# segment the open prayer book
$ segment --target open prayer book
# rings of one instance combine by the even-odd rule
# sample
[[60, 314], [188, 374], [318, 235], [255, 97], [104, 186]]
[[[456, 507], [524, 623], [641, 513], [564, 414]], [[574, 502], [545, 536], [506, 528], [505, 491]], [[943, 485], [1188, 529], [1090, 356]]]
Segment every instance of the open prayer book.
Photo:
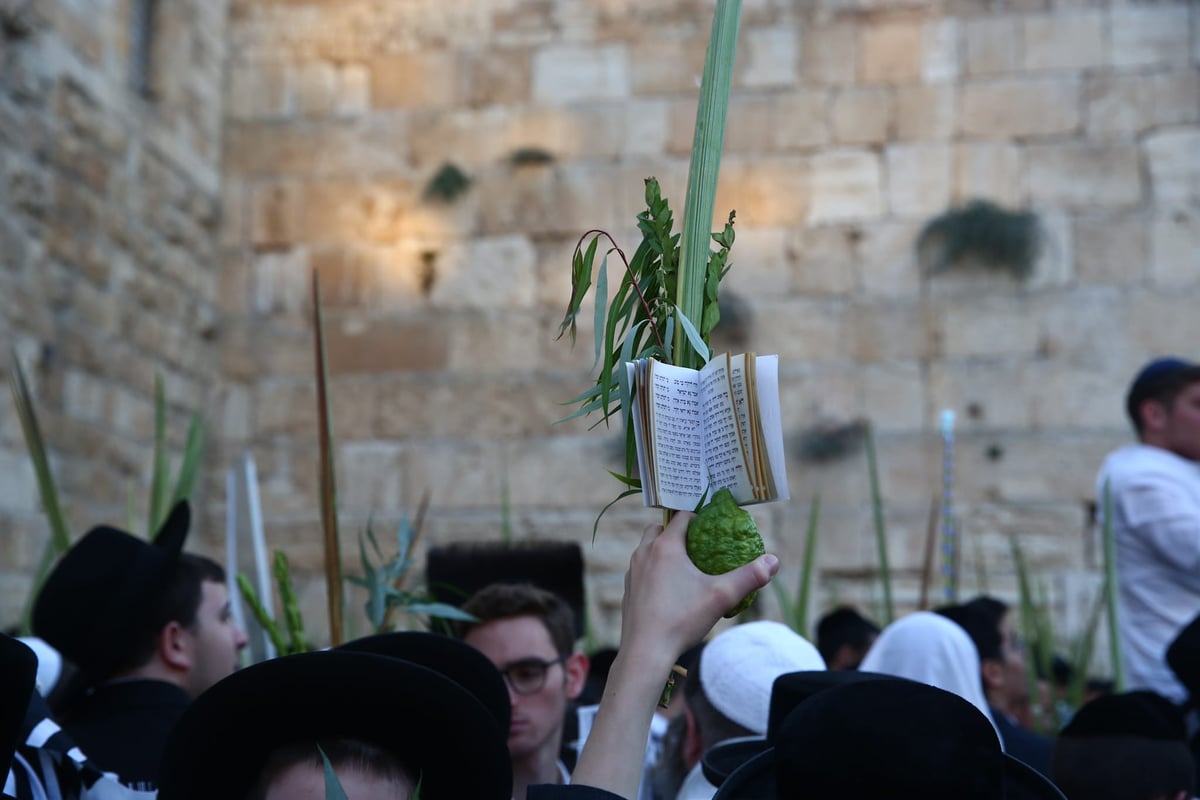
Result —
[[700, 370], [677, 367], [648, 358], [626, 363], [644, 504], [680, 510], [692, 510], [719, 488], [728, 488], [740, 505], [788, 498], [778, 385], [778, 356], [717, 354]]

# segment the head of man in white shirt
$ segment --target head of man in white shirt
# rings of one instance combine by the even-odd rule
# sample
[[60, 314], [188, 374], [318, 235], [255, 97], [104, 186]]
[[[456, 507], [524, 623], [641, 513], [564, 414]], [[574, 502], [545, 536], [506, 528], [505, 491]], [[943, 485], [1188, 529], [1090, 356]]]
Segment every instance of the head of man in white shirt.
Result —
[[1138, 374], [1131, 385], [1126, 400], [1126, 410], [1141, 441], [1145, 444], [1165, 449], [1189, 460], [1200, 461], [1200, 365], [1177, 358], [1159, 358], [1146, 365]]

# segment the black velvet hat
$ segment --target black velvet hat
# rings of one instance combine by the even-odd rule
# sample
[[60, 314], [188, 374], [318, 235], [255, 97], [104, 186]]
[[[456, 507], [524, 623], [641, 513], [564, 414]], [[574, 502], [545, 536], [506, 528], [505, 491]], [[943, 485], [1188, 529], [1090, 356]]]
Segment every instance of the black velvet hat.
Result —
[[1178, 707], [1166, 698], [1152, 691], [1142, 690], [1098, 697], [1080, 708], [1059, 734], [1064, 738], [1121, 738], [1126, 737], [1183, 742], [1187, 739], [1186, 727], [1183, 715]]
[[1188, 691], [1190, 700], [1194, 704], [1200, 702], [1200, 616], [1198, 616], [1182, 629], [1166, 651], [1166, 662], [1179, 680]]
[[256, 784], [271, 754], [280, 747], [340, 739], [352, 739], [374, 744], [420, 773], [422, 797], [431, 800], [508, 800], [512, 789], [511, 765], [505, 734], [497, 730], [491, 711], [459, 684], [425, 667], [393, 658], [339, 649], [283, 657], [251, 666], [225, 678], [196, 699], [184, 714], [168, 740], [162, 764], [158, 797], [162, 800], [209, 800], [216, 797], [243, 798]]
[[576, 637], [583, 637], [585, 607], [584, 568], [581, 548], [577, 542], [549, 541], [530, 541], [514, 543], [492, 542], [458, 543], [429, 549], [426, 563], [426, 578], [430, 591], [437, 601], [459, 606], [477, 591], [493, 583], [528, 583], [557, 595], [569, 605], [574, 615]]
[[0, 688], [0, 775], [6, 775], [10, 769], [16, 747], [20, 744], [26, 710], [35, 691], [37, 659], [31, 648], [14, 638], [0, 633]]
[[774, 734], [773, 746], [735, 770], [720, 787], [713, 800], [790, 797], [837, 797], [846, 800], [875, 800], [880, 797], [919, 797], [925, 800], [1002, 799], [1015, 797], [1060, 800], [1063, 796], [1048, 780], [1018, 760], [1004, 754], [992, 723], [973, 705], [954, 694], [921, 683], [895, 678], [884, 680], [866, 678], [816, 692], [787, 715]]
[[477, 649], [455, 638], [435, 633], [414, 631], [378, 634], [354, 640], [341, 645], [340, 650], [363, 652], [400, 659], [428, 668], [454, 681], [476, 697], [492, 715], [503, 734], [507, 736], [511, 720], [511, 705], [507, 687], [503, 678], [492, 662]]
[[34, 632], [95, 680], [107, 678], [136, 644], [141, 629], [178, 561], [190, 526], [190, 509], [185, 500], [176, 504], [151, 543], [124, 531], [106, 526], [94, 527], [64, 554], [48, 577], [35, 602], [32, 620]]

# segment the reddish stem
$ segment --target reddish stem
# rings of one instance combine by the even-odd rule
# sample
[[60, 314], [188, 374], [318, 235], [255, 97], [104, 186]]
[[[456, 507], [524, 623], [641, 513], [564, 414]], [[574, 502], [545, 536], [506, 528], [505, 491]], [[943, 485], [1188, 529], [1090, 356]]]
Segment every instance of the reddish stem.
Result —
[[610, 234], [602, 229], [591, 229], [582, 234], [575, 247], [572, 258], [580, 252], [583, 243], [589, 235], [596, 234], [607, 238], [613, 246], [610, 252], [616, 251], [630, 277], [631, 283], [640, 301], [650, 323], [650, 328], [661, 350], [669, 359], [669, 354], [666, 354], [665, 345], [657, 329], [653, 324], [653, 314], [649, 305], [640, 289], [636, 277], [633, 273], [624, 253]]

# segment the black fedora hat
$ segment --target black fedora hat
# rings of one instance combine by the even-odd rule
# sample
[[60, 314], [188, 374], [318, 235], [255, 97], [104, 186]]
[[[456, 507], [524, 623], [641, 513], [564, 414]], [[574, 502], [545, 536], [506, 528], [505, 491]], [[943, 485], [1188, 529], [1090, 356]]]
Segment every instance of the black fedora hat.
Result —
[[801, 671], [782, 675], [772, 684], [766, 737], [746, 737], [726, 741], [709, 749], [702, 757], [702, 768], [708, 783], [718, 787], [739, 767], [771, 747], [783, 722], [796, 707], [821, 691], [866, 680], [893, 680], [894, 676], [858, 671]]
[[1200, 703], [1200, 615], [1186, 625], [1168, 647], [1165, 656], [1166, 662], [1179, 680], [1187, 690], [1191, 704]]
[[20, 745], [26, 711], [35, 690], [37, 659], [32, 650], [21, 641], [0, 633], [0, 674], [4, 677], [0, 684], [0, 774], [8, 774], [16, 747]]
[[491, 661], [478, 650], [462, 641], [442, 634], [413, 631], [378, 634], [357, 639], [341, 645], [340, 650], [363, 652], [400, 659], [428, 668], [454, 681], [476, 697], [491, 714], [506, 737], [511, 721], [511, 704], [507, 687], [502, 676]]
[[735, 770], [717, 791], [714, 800], [835, 796], [851, 800], [884, 796], [984, 800], [1017, 797], [1041, 800], [1062, 800], [1062, 794], [1049, 781], [1018, 760], [1004, 754], [991, 722], [969, 702], [944, 690], [901, 678], [878, 680], [867, 678], [817, 692], [790, 712], [776, 731], [773, 746]]
[[254, 786], [271, 753], [282, 746], [354, 738], [377, 746], [420, 771], [422, 796], [431, 800], [465, 798], [505, 800], [511, 796], [511, 764], [505, 736], [497, 730], [491, 714], [475, 697], [453, 681], [425, 667], [397, 659], [361, 652], [335, 650], [287, 656], [248, 667], [220, 681], [194, 701], [170, 735], [164, 755], [159, 785], [159, 800], [205, 800], [216, 797], [244, 797]]
[[163, 591], [182, 550], [190, 525], [190, 509], [185, 500], [176, 504], [151, 542], [107, 525], [93, 528], [64, 554], [46, 580], [35, 602], [32, 619], [33, 631], [93, 679], [105, 679], [136, 644], [142, 626], [153, 609], [155, 598]]

